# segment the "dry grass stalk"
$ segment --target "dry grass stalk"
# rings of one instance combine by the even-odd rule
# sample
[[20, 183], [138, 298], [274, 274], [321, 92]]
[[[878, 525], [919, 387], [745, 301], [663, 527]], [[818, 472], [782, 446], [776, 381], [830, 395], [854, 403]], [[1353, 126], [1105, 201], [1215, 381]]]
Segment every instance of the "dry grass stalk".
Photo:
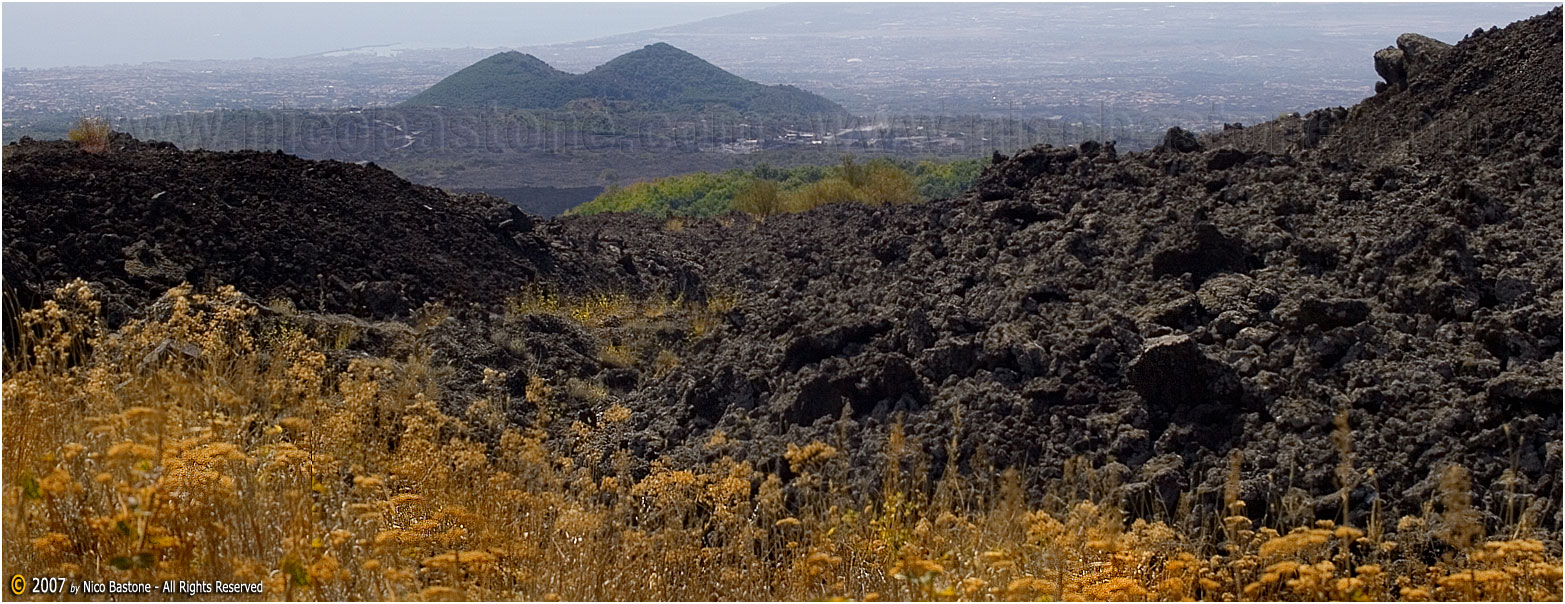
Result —
[[[886, 442], [884, 491], [866, 502], [830, 485], [847, 462], [836, 446], [818, 441], [781, 450], [798, 476], [793, 483], [726, 457], [690, 468], [657, 463], [641, 478], [629, 472], [629, 452], [585, 450], [580, 454], [619, 460], [607, 474], [571, 454], [581, 443], [553, 443], [542, 428], [499, 425], [494, 441], [482, 441], [471, 423], [442, 414], [426, 356], [355, 360], [339, 371], [325, 363], [326, 346], [290, 329], [257, 330], [252, 308], [231, 288], [203, 296], [181, 287], [168, 293], [169, 316], [104, 330], [91, 292], [78, 281], [41, 308], [16, 316], [25, 339], [7, 352], [4, 385], [5, 559], [10, 572], [81, 579], [152, 582], [193, 577], [265, 584], [267, 598], [675, 600], [959, 599], [978, 600], [1496, 599], [1560, 600], [1560, 559], [1536, 540], [1485, 541], [1471, 529], [1464, 471], [1451, 469], [1442, 483], [1440, 533], [1454, 553], [1428, 567], [1400, 546], [1429, 531], [1413, 518], [1383, 539], [1327, 521], [1281, 533], [1234, 514], [1226, 553], [1214, 555], [1198, 541], [1161, 522], [1129, 521], [1110, 500], [1070, 498], [1060, 506], [1030, 504], [1016, 470], [993, 472], [995, 481], [955, 476], [938, 490], [971, 493], [969, 498], [930, 497], [925, 452], [908, 448], [898, 423]], [[535, 377], [526, 390], [527, 400], [544, 405], [565, 391]], [[632, 410], [614, 403], [601, 417], [608, 429], [634, 419]], [[1072, 471], [1091, 484], [1091, 467], [1077, 463]], [[728, 445], [727, 436], [712, 434], [714, 451]], [[498, 386], [488, 404], [508, 404]], [[1237, 486], [1224, 498], [1237, 505]], [[504, 383], [498, 371], [484, 382]]]

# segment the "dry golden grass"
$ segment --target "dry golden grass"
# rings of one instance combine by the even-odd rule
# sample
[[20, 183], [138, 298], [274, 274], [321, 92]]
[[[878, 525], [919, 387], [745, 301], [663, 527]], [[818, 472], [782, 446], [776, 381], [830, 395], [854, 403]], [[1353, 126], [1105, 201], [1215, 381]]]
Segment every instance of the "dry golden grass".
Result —
[[92, 117], [83, 117], [67, 132], [67, 139], [78, 144], [79, 148], [90, 153], [100, 153], [107, 151], [111, 132], [111, 126], [107, 119]]
[[[846, 469], [841, 443], [811, 442], [781, 450], [795, 476], [790, 484], [729, 457], [694, 468], [655, 462], [644, 476], [629, 473], [629, 451], [607, 451], [620, 470], [603, 474], [550, 446], [545, 425], [511, 426], [485, 412], [518, 404], [546, 406], [571, 387], [532, 380], [523, 401], [510, 401], [500, 372], [486, 374], [487, 395], [461, 419], [442, 414], [426, 354], [400, 359], [356, 359], [338, 371], [327, 365], [324, 345], [291, 328], [258, 328], [251, 308], [231, 289], [204, 297], [179, 288], [169, 293], [166, 316], [105, 331], [88, 288], [78, 283], [61, 289], [53, 302], [17, 317], [24, 342], [7, 352], [4, 385], [4, 560], [7, 573], [115, 581], [212, 580], [264, 583], [268, 599], [797, 600], [833, 599], [990, 600], [1484, 599], [1560, 600], [1561, 562], [1536, 540], [1485, 541], [1467, 514], [1463, 471], [1451, 469], [1441, 493], [1443, 515], [1404, 519], [1398, 535], [1428, 534], [1460, 547], [1429, 566], [1388, 538], [1326, 521], [1284, 533], [1252, 526], [1237, 503], [1221, 544], [1205, 543], [1167, 524], [1125, 520], [1118, 508], [1085, 499], [1046, 509], [1030, 505], [1015, 470], [978, 480], [950, 473], [929, 489], [917, 482], [928, 462], [892, 427], [885, 453], [883, 489], [872, 497], [847, 491], [837, 476]], [[632, 419], [631, 409], [611, 404], [596, 428], [577, 423], [583, 443]], [[610, 300], [590, 302], [587, 324], [648, 310]], [[471, 423], [499, 422], [494, 441], [478, 440]], [[541, 305], [569, 314], [580, 306], [557, 301]], [[714, 432], [707, 445], [725, 447], [728, 436]]]

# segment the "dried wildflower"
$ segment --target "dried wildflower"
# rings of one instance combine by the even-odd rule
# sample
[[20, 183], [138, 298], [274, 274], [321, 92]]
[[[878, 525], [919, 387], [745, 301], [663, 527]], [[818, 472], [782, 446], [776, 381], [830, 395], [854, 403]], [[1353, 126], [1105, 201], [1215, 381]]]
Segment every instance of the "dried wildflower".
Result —
[[[46, 340], [32, 364], [5, 375], [6, 505], [6, 561], [27, 575], [84, 577], [105, 566], [127, 573], [196, 575], [265, 584], [269, 592], [305, 599], [519, 599], [568, 596], [592, 600], [823, 599], [855, 594], [925, 599], [1475, 599], [1560, 600], [1562, 568], [1547, 544], [1530, 538], [1483, 542], [1481, 533], [1461, 534], [1473, 499], [1457, 470], [1447, 470], [1429, 525], [1461, 550], [1448, 558], [1410, 572], [1402, 552], [1427, 542], [1425, 520], [1409, 516], [1398, 523], [1400, 546], [1369, 532], [1328, 521], [1280, 532], [1246, 517], [1233, 456], [1223, 493], [1223, 549], [1159, 521], [1124, 522], [1124, 511], [1100, 501], [1033, 508], [1014, 470], [987, 486], [966, 475], [933, 489], [917, 483], [923, 452], [908, 446], [898, 422], [888, 431], [883, 498], [865, 503], [841, 490], [839, 450], [818, 441], [786, 448], [794, 482], [725, 457], [684, 467], [662, 459], [643, 469], [625, 447], [596, 448], [612, 430], [508, 423], [504, 374], [486, 370], [484, 395], [457, 418], [426, 353], [403, 359], [354, 358], [344, 368], [323, 363], [324, 346], [297, 329], [253, 321], [253, 307], [231, 289], [204, 296], [179, 287], [165, 298], [166, 318], [134, 321], [111, 334], [94, 319], [90, 292], [82, 285], [28, 316]], [[558, 312], [606, 325], [708, 311], [607, 299], [554, 302]], [[29, 430], [17, 419], [24, 408], [32, 416], [82, 416], [54, 431]], [[527, 392], [542, 417], [554, 394], [542, 377], [530, 377]], [[603, 413], [606, 426], [630, 421], [630, 409], [616, 402]], [[733, 445], [727, 434], [715, 429], [707, 442], [715, 458]], [[927, 496], [930, 491], [983, 493], [996, 495], [969, 501]], [[595, 396], [590, 382], [565, 382], [572, 398]], [[95, 355], [63, 362], [85, 342]], [[1091, 467], [1072, 463], [1073, 475], [1086, 482]]]
[[604, 421], [611, 424], [617, 424], [625, 422], [631, 418], [632, 414], [631, 409], [619, 404], [614, 404], [609, 409], [604, 412], [603, 417]]
[[528, 384], [525, 390], [525, 397], [527, 401], [536, 404], [540, 404], [546, 402], [552, 394], [552, 390], [545, 380], [536, 376], [529, 378]]
[[902, 560], [892, 569], [891, 574], [899, 579], [916, 580], [926, 580], [931, 576], [944, 572], [943, 566], [931, 560], [920, 558]]
[[460, 601], [466, 599], [462, 591], [455, 588], [444, 586], [433, 586], [425, 589], [418, 593], [418, 599], [426, 601]]
[[31, 544], [36, 554], [44, 558], [53, 558], [66, 553], [72, 545], [70, 537], [62, 533], [49, 533], [43, 536], [31, 540]]

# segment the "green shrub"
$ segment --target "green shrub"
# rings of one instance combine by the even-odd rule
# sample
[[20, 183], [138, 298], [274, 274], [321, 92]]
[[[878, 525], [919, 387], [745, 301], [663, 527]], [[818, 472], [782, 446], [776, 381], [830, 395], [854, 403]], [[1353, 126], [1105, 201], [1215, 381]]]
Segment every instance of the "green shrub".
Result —
[[873, 205], [913, 203], [923, 201], [912, 176], [888, 160], [877, 160], [865, 166], [862, 170], [862, 183], [857, 186], [861, 194], [863, 202]]
[[829, 178], [805, 186], [792, 192], [787, 196], [785, 204], [786, 212], [801, 212], [808, 211], [826, 204], [844, 202], [861, 202], [865, 200], [863, 191], [855, 187], [848, 181], [841, 178]]
[[853, 156], [850, 154], [843, 156], [839, 164], [835, 169], [835, 175], [855, 188], [861, 188], [866, 184], [869, 176], [869, 171], [866, 166], [857, 164]]
[[848, 201], [877, 205], [921, 202], [927, 199], [953, 197], [970, 188], [985, 164], [977, 159], [943, 162], [922, 161], [918, 163], [880, 158], [861, 163], [849, 154], [832, 166], [804, 166], [782, 169], [764, 163], [747, 170], [734, 169], [719, 173], [697, 172], [619, 187], [611, 186], [592, 201], [567, 211], [566, 215], [588, 215], [605, 212], [635, 212], [661, 217], [708, 217], [736, 210], [764, 218], [778, 213], [805, 211], [829, 203]]
[[591, 201], [567, 211], [566, 215], [589, 215], [606, 212], [638, 212], [664, 218], [672, 216], [712, 216], [729, 211], [742, 182], [735, 174], [699, 172], [638, 183], [622, 187], [611, 187]]
[[938, 163], [929, 161], [921, 161], [912, 170], [919, 195], [926, 199], [938, 199], [955, 197], [970, 189], [976, 182], [982, 171], [985, 161], [976, 159]]
[[749, 213], [764, 219], [783, 211], [782, 200], [779, 183], [773, 180], [751, 179], [739, 191], [735, 197], [733, 206], [735, 210]]

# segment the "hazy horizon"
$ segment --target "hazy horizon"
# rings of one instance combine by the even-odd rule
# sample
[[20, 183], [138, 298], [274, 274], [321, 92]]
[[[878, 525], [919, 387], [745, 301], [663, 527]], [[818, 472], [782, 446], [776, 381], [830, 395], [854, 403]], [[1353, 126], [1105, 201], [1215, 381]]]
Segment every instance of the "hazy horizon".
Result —
[[415, 48], [474, 48], [531, 46], [578, 41], [695, 21], [766, 7], [766, 3], [527, 3], [6, 3], [0, 10], [3, 21], [2, 66], [9, 68], [87, 67], [181, 60], [220, 60], [294, 57], [363, 46], [400, 44]]

